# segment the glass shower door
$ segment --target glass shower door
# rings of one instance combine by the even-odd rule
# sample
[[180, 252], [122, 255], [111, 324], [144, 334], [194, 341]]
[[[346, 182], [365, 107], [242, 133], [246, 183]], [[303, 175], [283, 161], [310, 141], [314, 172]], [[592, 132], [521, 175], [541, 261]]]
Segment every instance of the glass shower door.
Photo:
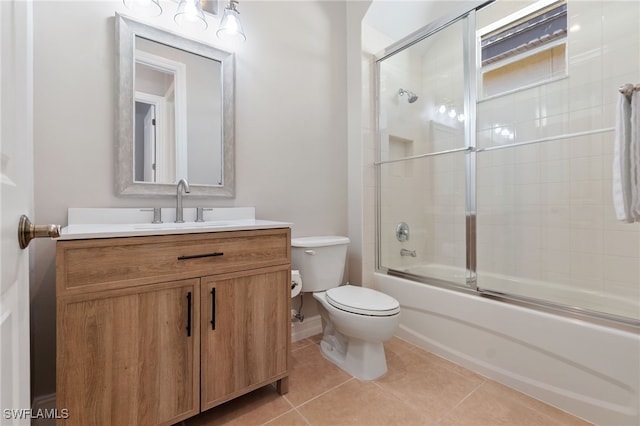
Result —
[[[535, 14], [526, 8], [528, 21], [553, 19], [556, 24], [541, 27], [553, 29], [553, 34], [539, 37], [547, 42], [528, 52], [504, 52], [502, 62], [480, 63], [480, 75], [495, 74], [488, 83], [481, 81], [477, 109], [477, 286], [481, 292], [577, 310], [587, 310], [601, 316], [638, 321], [640, 316], [640, 229], [637, 224], [616, 220], [613, 198], [613, 157], [615, 141], [616, 108], [621, 96], [618, 88], [627, 81], [637, 83], [640, 75], [640, 2], [618, 2], [615, 8], [605, 7], [605, 1], [559, 1]], [[522, 26], [523, 7], [515, 2], [496, 2], [476, 13], [478, 34], [504, 34]]]
[[470, 82], [465, 80], [469, 43], [464, 39], [470, 18], [466, 17], [451, 23], [437, 24], [421, 38], [401, 49], [384, 53], [377, 61], [377, 79], [379, 145], [378, 172], [378, 267], [394, 273], [408, 274], [418, 278], [464, 285], [469, 281], [468, 228], [470, 207], [467, 194], [470, 154], [470, 115]]
[[[640, 29], [632, 24], [640, 18], [640, 4], [622, 1], [616, 9], [602, 7], [605, 1], [559, 1], [521, 2], [495, 1], [457, 20], [437, 22], [388, 49], [377, 60], [378, 204], [378, 269], [426, 283], [456, 285], [482, 294], [635, 324], [640, 320], [640, 229], [637, 224], [617, 221], [613, 204], [613, 166], [617, 104], [623, 100], [619, 87], [628, 81], [636, 84], [640, 71]], [[533, 38], [524, 46], [515, 37]]]

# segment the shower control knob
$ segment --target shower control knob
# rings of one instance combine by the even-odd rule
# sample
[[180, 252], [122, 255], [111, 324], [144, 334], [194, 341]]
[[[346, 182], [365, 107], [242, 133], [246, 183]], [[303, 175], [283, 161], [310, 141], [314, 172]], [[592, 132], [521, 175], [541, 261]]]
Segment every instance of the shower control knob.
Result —
[[409, 240], [409, 226], [406, 222], [402, 222], [397, 225], [396, 230], [396, 236], [399, 242], [404, 242]]

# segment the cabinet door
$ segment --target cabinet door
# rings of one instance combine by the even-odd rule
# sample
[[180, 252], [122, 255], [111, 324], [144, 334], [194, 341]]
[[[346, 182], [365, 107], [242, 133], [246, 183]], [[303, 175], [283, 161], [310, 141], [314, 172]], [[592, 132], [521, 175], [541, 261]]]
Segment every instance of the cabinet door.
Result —
[[232, 274], [202, 278], [202, 318], [201, 407], [203, 411], [237, 396], [287, 376], [289, 367], [290, 337], [290, 269], [289, 264], [275, 267], [258, 269]]
[[68, 425], [148, 425], [171, 424], [199, 413], [198, 389], [199, 385], [199, 300], [200, 280], [193, 279], [93, 294], [92, 299], [77, 297], [58, 301], [58, 350], [57, 407], [68, 409], [69, 419], [57, 423]]

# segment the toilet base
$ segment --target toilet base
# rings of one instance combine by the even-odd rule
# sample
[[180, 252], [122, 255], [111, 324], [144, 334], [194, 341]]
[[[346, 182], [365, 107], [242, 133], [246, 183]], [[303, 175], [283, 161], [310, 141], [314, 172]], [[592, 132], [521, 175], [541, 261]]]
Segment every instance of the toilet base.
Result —
[[377, 379], [386, 373], [387, 369], [386, 358], [383, 343], [379, 342], [374, 343], [351, 337], [347, 338], [334, 332], [334, 334], [324, 336], [320, 344], [322, 354], [330, 361], [352, 376], [365, 381]]

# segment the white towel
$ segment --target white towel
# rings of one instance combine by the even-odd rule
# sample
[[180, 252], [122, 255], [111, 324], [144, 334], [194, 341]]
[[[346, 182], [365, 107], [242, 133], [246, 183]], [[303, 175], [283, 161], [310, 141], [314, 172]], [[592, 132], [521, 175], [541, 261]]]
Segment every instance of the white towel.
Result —
[[640, 221], [640, 91], [640, 87], [636, 86], [635, 90], [632, 92], [631, 101], [630, 124], [630, 176], [631, 180], [630, 185], [631, 197], [630, 214], [635, 221]]
[[621, 221], [632, 222], [634, 221], [631, 211], [631, 180], [630, 157], [631, 125], [630, 121], [631, 115], [631, 105], [628, 97], [620, 92], [617, 108], [613, 170], [613, 195], [616, 218]]

